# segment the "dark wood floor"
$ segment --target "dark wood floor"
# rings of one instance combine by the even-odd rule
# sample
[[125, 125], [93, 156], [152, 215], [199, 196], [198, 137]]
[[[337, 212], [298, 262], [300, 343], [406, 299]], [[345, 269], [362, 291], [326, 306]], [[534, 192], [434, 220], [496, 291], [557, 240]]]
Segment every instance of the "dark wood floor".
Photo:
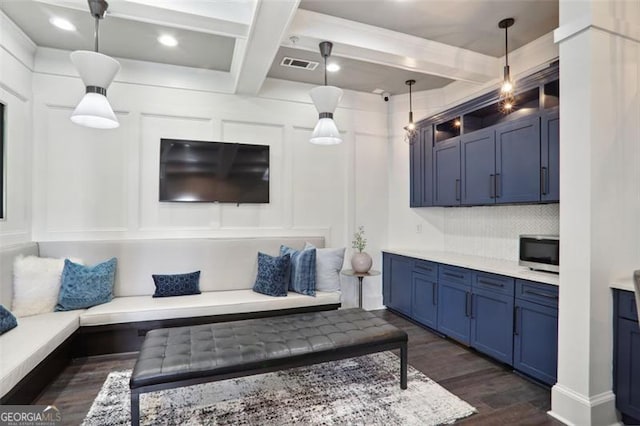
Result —
[[[459, 422], [472, 425], [562, 425], [546, 414], [550, 407], [550, 390], [528, 381], [514, 374], [510, 369], [452, 341], [441, 337], [388, 311], [381, 310], [374, 313], [407, 332], [409, 336], [409, 363], [414, 367], [478, 409], [478, 413]], [[110, 371], [132, 369], [136, 354], [115, 356], [86, 358], [74, 360], [34, 403], [38, 404], [55, 405], [63, 414], [64, 424], [77, 425], [82, 422]]]

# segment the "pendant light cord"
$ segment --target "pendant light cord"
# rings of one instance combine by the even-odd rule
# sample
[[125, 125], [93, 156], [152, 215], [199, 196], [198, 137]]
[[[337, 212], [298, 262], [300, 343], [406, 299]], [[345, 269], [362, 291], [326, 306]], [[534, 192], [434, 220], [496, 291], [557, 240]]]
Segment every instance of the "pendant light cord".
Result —
[[94, 42], [94, 47], [96, 54], [99, 50], [99, 22], [100, 18], [96, 16], [95, 19], [95, 23]]
[[327, 55], [323, 56], [324, 60], [324, 85], [327, 86]]
[[509, 66], [508, 61], [508, 27], [505, 27], [505, 63], [507, 67]]

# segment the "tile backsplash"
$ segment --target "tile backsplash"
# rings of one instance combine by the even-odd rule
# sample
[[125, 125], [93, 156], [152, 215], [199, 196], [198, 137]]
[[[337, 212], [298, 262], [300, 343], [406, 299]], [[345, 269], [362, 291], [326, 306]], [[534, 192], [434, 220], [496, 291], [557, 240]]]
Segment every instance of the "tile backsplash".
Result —
[[559, 204], [544, 204], [542, 205], [501, 206], [458, 208], [449, 208], [444, 210], [444, 250], [461, 253], [501, 259], [518, 260], [518, 250], [519, 234], [559, 234]]

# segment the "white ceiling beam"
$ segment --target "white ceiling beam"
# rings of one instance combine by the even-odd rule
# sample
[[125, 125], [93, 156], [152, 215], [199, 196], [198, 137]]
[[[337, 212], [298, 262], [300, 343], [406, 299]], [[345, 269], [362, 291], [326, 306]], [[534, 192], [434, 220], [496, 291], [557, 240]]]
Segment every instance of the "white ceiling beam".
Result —
[[[260, 91], [279, 48], [283, 37], [286, 33], [296, 13], [300, 0], [280, 0], [276, 1], [266, 0], [258, 0], [249, 36], [245, 46], [244, 57], [240, 63], [232, 64], [238, 71], [236, 82], [236, 93], [255, 95]], [[234, 61], [238, 58], [234, 57]]]
[[298, 48], [311, 51], [318, 51], [318, 42], [326, 40], [334, 43], [332, 55], [364, 61], [411, 71], [475, 83], [485, 83], [499, 77], [500, 71], [499, 59], [491, 56], [402, 33], [301, 9], [297, 12], [286, 36], [297, 36], [298, 40], [294, 46], [285, 38], [284, 46]]
[[[227, 15], [221, 13], [217, 16], [213, 13], [217, 10], [224, 11], [224, 8], [215, 7], [215, 2], [210, 9], [211, 13], [206, 14], [198, 14], [196, 9], [191, 13], [164, 7], [158, 7], [142, 2], [121, 0], [109, 2], [108, 16], [135, 21], [188, 30], [198, 32], [236, 38], [247, 38], [250, 28], [249, 23], [237, 22]], [[37, 2], [70, 9], [85, 11], [89, 14], [89, 10], [86, 0], [35, 0]], [[184, 6], [182, 10], [188, 10]]]

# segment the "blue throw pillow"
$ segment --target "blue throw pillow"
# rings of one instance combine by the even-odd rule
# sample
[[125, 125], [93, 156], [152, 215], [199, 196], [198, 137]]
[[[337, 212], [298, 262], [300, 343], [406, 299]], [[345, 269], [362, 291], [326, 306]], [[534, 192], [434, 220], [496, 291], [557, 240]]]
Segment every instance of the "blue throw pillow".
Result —
[[156, 289], [152, 297], [164, 297], [188, 295], [201, 294], [199, 286], [200, 271], [190, 273], [169, 275], [152, 275]]
[[16, 327], [17, 327], [17, 321], [14, 315], [4, 307], [5, 306], [0, 305], [0, 335]]
[[66, 258], [61, 278], [61, 288], [57, 305], [55, 311], [66, 311], [89, 308], [89, 307], [109, 302], [113, 297], [113, 288], [117, 262], [116, 257], [94, 266], [88, 266], [77, 264], [67, 259]]
[[255, 283], [253, 287], [253, 291], [272, 296], [287, 296], [287, 283], [286, 278], [290, 263], [290, 257], [288, 254], [277, 257], [272, 256], [259, 252], [258, 255], [258, 271]]
[[298, 293], [311, 296], [315, 296], [316, 290], [316, 251], [315, 247], [301, 250], [299, 251], [286, 246], [280, 246], [280, 255], [289, 254], [291, 257], [291, 266], [288, 281], [288, 289]]

